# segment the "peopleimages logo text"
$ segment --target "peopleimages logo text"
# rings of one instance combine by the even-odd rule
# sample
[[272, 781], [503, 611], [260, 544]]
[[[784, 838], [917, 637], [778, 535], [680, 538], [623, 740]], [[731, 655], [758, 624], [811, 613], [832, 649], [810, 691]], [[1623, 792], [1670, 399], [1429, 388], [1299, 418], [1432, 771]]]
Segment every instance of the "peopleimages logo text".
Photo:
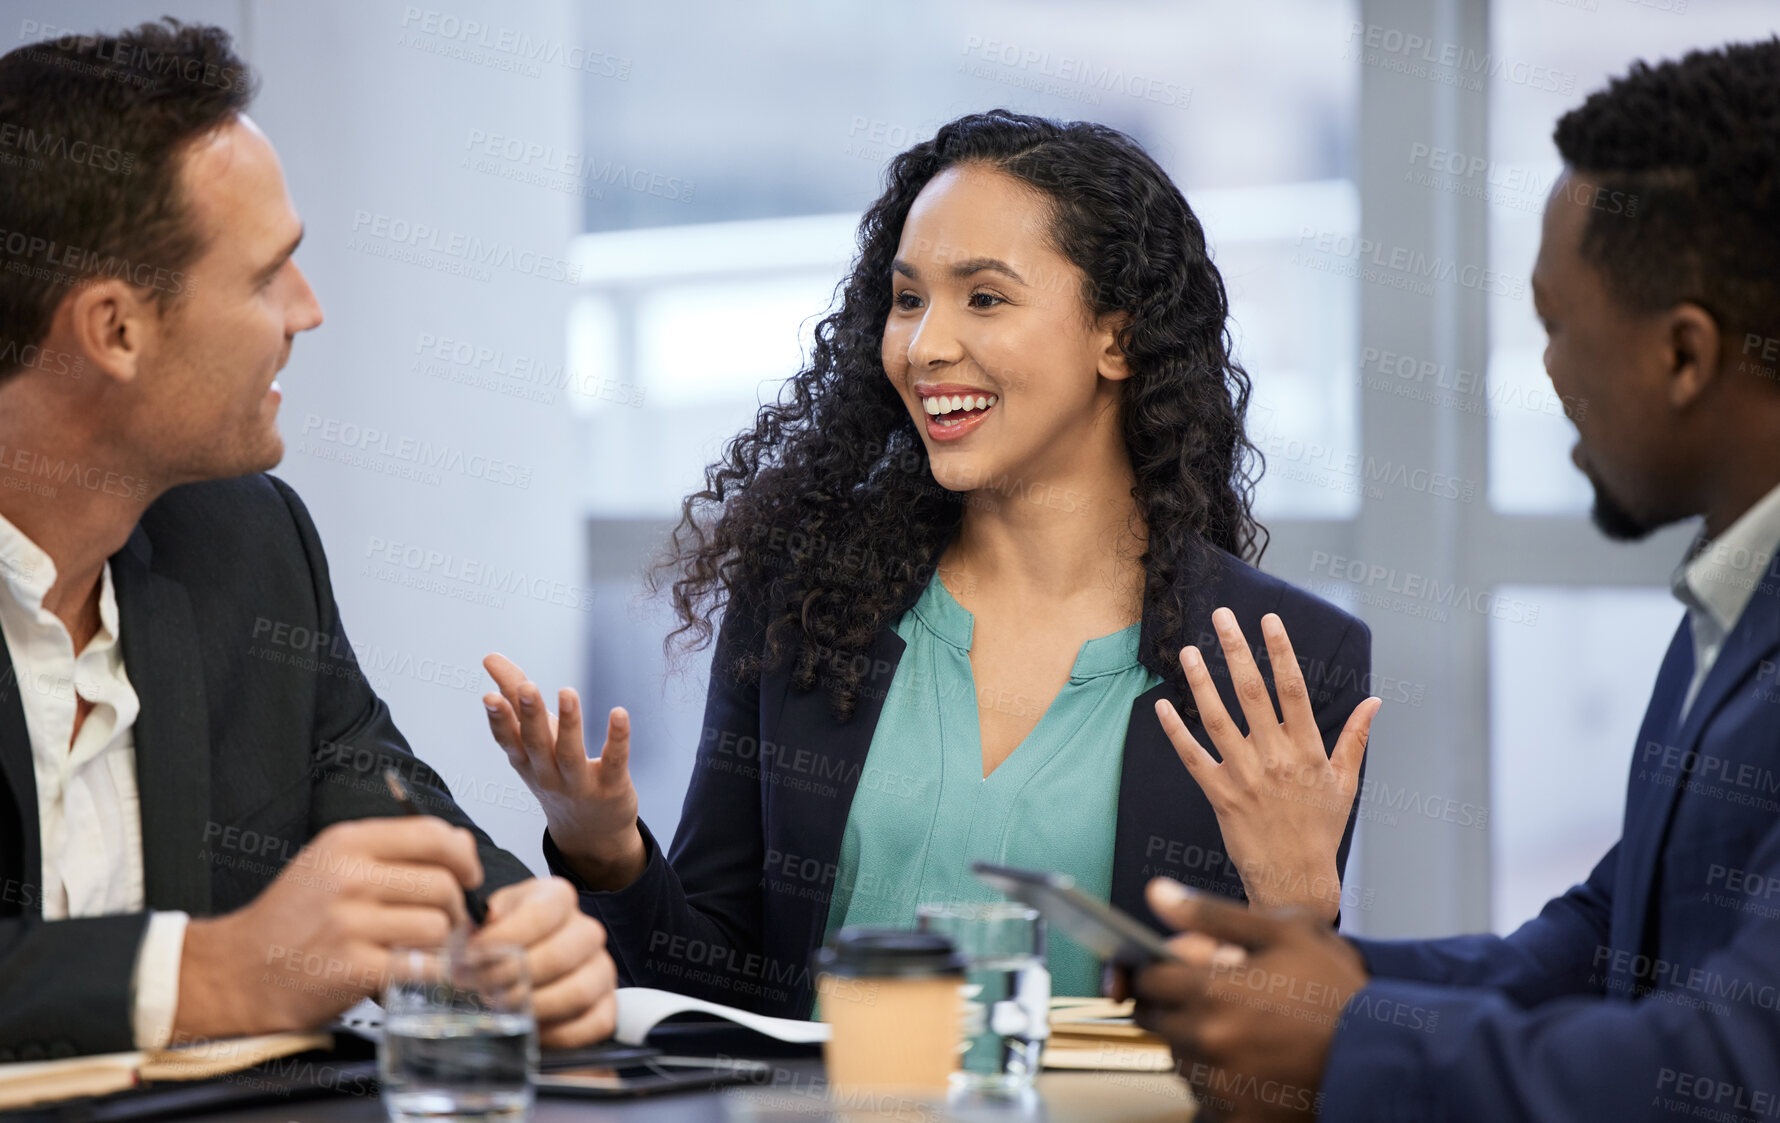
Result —
[[467, 453], [461, 448], [391, 433], [373, 426], [364, 426], [311, 413], [306, 415], [301, 432], [304, 437], [427, 469], [450, 472], [527, 490], [533, 477], [532, 467], [477, 453]]
[[352, 232], [414, 248], [457, 258], [478, 266], [509, 269], [521, 274], [552, 281], [580, 282], [581, 267], [562, 259], [529, 251], [522, 251], [497, 240], [485, 241], [481, 238], [356, 208], [351, 228]]

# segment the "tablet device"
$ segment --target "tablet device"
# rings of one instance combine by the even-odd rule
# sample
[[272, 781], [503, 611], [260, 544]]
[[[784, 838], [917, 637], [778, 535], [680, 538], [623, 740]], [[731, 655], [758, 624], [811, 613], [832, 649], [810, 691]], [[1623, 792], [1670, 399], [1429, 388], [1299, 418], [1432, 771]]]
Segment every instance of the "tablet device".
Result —
[[541, 1095], [599, 1098], [624, 1098], [737, 1084], [768, 1082], [771, 1078], [772, 1066], [756, 1061], [726, 1058], [657, 1055], [614, 1063], [555, 1069], [539, 1073], [535, 1079], [536, 1091]]
[[1049, 922], [1103, 960], [1138, 969], [1160, 961], [1175, 959], [1163, 939], [1145, 924], [1081, 891], [1068, 875], [1000, 866], [978, 861], [971, 864], [972, 872], [981, 880], [1015, 900], [1034, 908]]

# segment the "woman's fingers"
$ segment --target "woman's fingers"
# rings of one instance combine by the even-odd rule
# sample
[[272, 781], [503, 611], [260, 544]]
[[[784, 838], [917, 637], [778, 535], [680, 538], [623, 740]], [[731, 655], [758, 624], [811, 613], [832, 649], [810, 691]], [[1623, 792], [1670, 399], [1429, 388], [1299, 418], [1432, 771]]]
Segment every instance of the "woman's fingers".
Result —
[[1170, 701], [1166, 699], [1158, 699], [1155, 709], [1161, 725], [1183, 763], [1200, 787], [1210, 793], [1219, 765], [1193, 736]]
[[562, 775], [571, 779], [586, 771], [589, 763], [584, 744], [581, 709], [577, 693], [571, 687], [559, 690], [557, 727], [553, 744], [555, 761]]
[[630, 749], [630, 724], [627, 710], [621, 707], [615, 707], [609, 712], [606, 736], [598, 762], [602, 786], [609, 791], [628, 783], [628, 760]]
[[484, 700], [497, 742], [509, 751], [509, 758], [516, 768], [522, 766], [541, 782], [555, 784], [559, 774], [553, 763], [553, 738], [540, 739], [536, 713], [543, 708], [537, 701], [528, 705], [528, 698], [538, 698], [537, 692], [517, 665], [499, 653], [490, 653], [483, 661], [484, 667], [499, 689], [499, 699], [487, 695]]
[[1341, 733], [1331, 756], [1331, 763], [1343, 778], [1357, 777], [1363, 760], [1373, 719], [1382, 706], [1382, 699], [1372, 696], [1361, 702], [1350, 716]]
[[548, 755], [527, 748], [519, 721], [511, 706], [501, 694], [484, 695], [484, 702], [495, 741], [505, 752], [509, 765], [533, 786], [553, 789], [561, 785], [560, 775], [554, 767], [547, 767], [540, 762]]
[[1268, 651], [1281, 713], [1288, 732], [1301, 736], [1307, 733], [1315, 736], [1319, 754], [1321, 742], [1314, 711], [1301, 669], [1283, 623], [1278, 614], [1268, 613], [1262, 618], [1261, 627]]
[[1183, 668], [1199, 714], [1201, 724], [1211, 738], [1223, 761], [1246, 760], [1249, 755], [1246, 740], [1225, 709], [1201, 654], [1196, 647], [1188, 646], [1181, 653]]
[[519, 689], [526, 681], [523, 671], [509, 659], [498, 653], [490, 653], [483, 661], [484, 668], [494, 681], [501, 694], [516, 711], [519, 705]]
[[1252, 734], [1258, 734], [1280, 723], [1266, 683], [1262, 676], [1232, 611], [1224, 606], [1213, 612], [1213, 623], [1224, 653], [1233, 688]]
[[528, 680], [520, 686], [518, 711], [522, 734], [529, 748], [540, 748], [547, 752], [554, 752], [557, 731], [555, 718], [550, 714], [540, 689]]
[[510, 763], [540, 785], [553, 790], [566, 787], [565, 782], [587, 776], [589, 763], [586, 753], [580, 704], [577, 693], [568, 687], [558, 692], [559, 717], [549, 712], [541, 692], [511, 660], [492, 652], [482, 663], [501, 691], [483, 697], [494, 738], [508, 753]]
[[504, 696], [497, 693], [489, 693], [482, 698], [493, 738], [500, 747], [507, 751], [509, 757], [523, 759], [523, 748], [517, 719]]
[[561, 772], [556, 763], [555, 728], [544, 704], [541, 693], [536, 686], [528, 681], [520, 686], [518, 712], [522, 743], [527, 757], [538, 778], [553, 787], [560, 785]]

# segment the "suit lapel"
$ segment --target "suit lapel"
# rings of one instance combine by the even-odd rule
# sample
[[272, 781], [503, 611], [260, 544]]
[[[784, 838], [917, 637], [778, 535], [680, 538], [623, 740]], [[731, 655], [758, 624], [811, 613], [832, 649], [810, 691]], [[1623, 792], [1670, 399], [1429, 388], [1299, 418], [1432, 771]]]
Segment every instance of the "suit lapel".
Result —
[[[820, 746], [812, 753], [814, 764], [800, 756], [762, 764], [762, 822], [769, 825], [768, 847], [789, 854], [819, 857], [822, 867], [820, 894], [787, 893], [788, 930], [805, 932], [800, 948], [819, 947], [825, 932], [845, 829], [879, 719], [907, 643], [894, 630], [895, 622], [920, 598], [926, 583], [914, 583], [877, 631], [852, 715], [844, 722], [834, 719], [826, 689], [800, 690], [791, 685], [789, 665], [779, 665], [762, 684], [762, 705], [772, 696], [782, 699], [777, 719], [763, 726], [763, 738], [774, 729], [785, 744]], [[924, 571], [937, 581], [937, 566], [953, 536], [949, 534], [929, 553]], [[816, 777], [795, 770], [814, 766], [820, 772]]]
[[[1155, 702], [1168, 697], [1204, 744], [1208, 742], [1196, 719], [1185, 710], [1173, 687], [1164, 681], [1138, 697], [1133, 704], [1124, 741], [1117, 816], [1114, 825], [1113, 869], [1108, 893], [1111, 904], [1161, 931], [1167, 928], [1151, 914], [1143, 893], [1151, 876], [1166, 873], [1201, 887], [1224, 868], [1222, 856], [1212, 861], [1200, 841], [1183, 837], [1182, 824], [1216, 821], [1206, 797], [1181, 760], [1154, 713]], [[1168, 868], [1171, 858], [1188, 853], [1200, 853], [1198, 861], [1185, 860], [1190, 873]]]
[[[1621, 885], [1614, 913], [1625, 921], [1616, 941], [1639, 948], [1649, 920], [1658, 865], [1683, 784], [1690, 780], [1695, 751], [1708, 724], [1739, 683], [1780, 643], [1780, 600], [1770, 574], [1749, 602], [1714, 663], [1678, 732], [1674, 722], [1693, 672], [1690, 626], [1685, 622], [1671, 645], [1635, 755], [1622, 850]], [[1659, 710], [1668, 718], [1659, 723]]]
[[1613, 906], [1611, 942], [1617, 947], [1637, 950], [1649, 886], [1661, 840], [1656, 823], [1666, 821], [1675, 788], [1665, 782], [1661, 762], [1668, 747], [1673, 745], [1680, 708], [1694, 671], [1690, 623], [1684, 615], [1662, 663], [1633, 752]]
[[[888, 625], [880, 630], [872, 647], [872, 668], [865, 673], [853, 714], [844, 722], [836, 721], [829, 708], [829, 693], [820, 687], [810, 691], [774, 685], [786, 700], [776, 728], [796, 732], [789, 743], [821, 746], [814, 754], [815, 765], [799, 757], [776, 756], [768, 768], [785, 776], [763, 778], [763, 822], [782, 825], [783, 834], [774, 847], [787, 854], [818, 856], [824, 866], [822, 893], [795, 898], [807, 930], [807, 946], [814, 947], [822, 942], [845, 827], [887, 694], [906, 644]], [[787, 670], [780, 668], [774, 678], [787, 678]]]
[[206, 823], [210, 813], [210, 751], [201, 655], [189, 597], [183, 585], [150, 569], [150, 545], [140, 525], [126, 546], [111, 558], [126, 669], [141, 704], [133, 735], [141, 814], [146, 908], [207, 915], [210, 909], [210, 869], [203, 855]]
[[[21, 834], [21, 845], [16, 867], [10, 859], [0, 863], [0, 877], [35, 887], [42, 876], [40, 825], [34, 775], [34, 760], [25, 719], [17, 673], [4, 640], [0, 637], [0, 778], [4, 779], [17, 810], [15, 819]], [[24, 895], [31, 913], [41, 913], [41, 891]], [[8, 900], [18, 900], [20, 895], [9, 895]], [[9, 911], [0, 906], [0, 916]]]
[[1752, 668], [1780, 642], [1780, 596], [1759, 591], [1749, 601], [1737, 625], [1726, 639], [1722, 649], [1687, 716], [1679, 738], [1684, 750], [1696, 745], [1711, 718]]
[[[1153, 656], [1154, 639], [1161, 631], [1160, 619], [1146, 610], [1140, 628], [1139, 661], [1164, 680], [1134, 701], [1125, 735], [1109, 897], [1112, 904], [1163, 932], [1169, 930], [1149, 909], [1143, 891], [1152, 876], [1167, 875], [1200, 888], [1241, 890], [1240, 880], [1223, 852], [1223, 843], [1209, 799], [1183, 763], [1153, 710], [1158, 699], [1168, 698], [1201, 745], [1213, 744], [1201, 725], [1194, 700], [1171, 683]], [[1185, 645], [1189, 638], [1199, 647], [1230, 715], [1246, 733], [1246, 722], [1235, 699], [1223, 653], [1210, 630], [1209, 618], [1213, 606], [1230, 606], [1254, 640], [1259, 634], [1252, 622], [1276, 604], [1259, 604], [1244, 579], [1246, 564], [1226, 555], [1206, 578], [1199, 596], [1182, 595], [1182, 601], [1201, 623], [1197, 634], [1186, 619], [1166, 639], [1173, 650]], [[1255, 651], [1257, 665], [1271, 690], [1273, 674], [1264, 647]], [[1210, 825], [1202, 832], [1194, 825]]]

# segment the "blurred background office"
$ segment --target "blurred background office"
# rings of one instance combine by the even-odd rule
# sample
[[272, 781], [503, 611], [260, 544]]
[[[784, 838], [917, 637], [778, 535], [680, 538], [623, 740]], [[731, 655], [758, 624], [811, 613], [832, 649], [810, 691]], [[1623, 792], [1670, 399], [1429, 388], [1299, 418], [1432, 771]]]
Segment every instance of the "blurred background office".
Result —
[[253, 114], [277, 146], [308, 236], [297, 256], [328, 313], [323, 328], [297, 340], [283, 383], [284, 465], [323, 532], [350, 641], [408, 737], [495, 838], [540, 869], [541, 814], [485, 732], [481, 655], [505, 651], [544, 686], [577, 685], [591, 714], [628, 706], [643, 813], [661, 838], [671, 835], [699, 736], [708, 650], [671, 675], [660, 649], [670, 614], [640, 594], [640, 571], [709, 461], [791, 371], [849, 262], [855, 225], [889, 158], [957, 115], [994, 107], [1109, 123], [1136, 136], [1176, 180], [1201, 218], [1230, 292], [1239, 354], [1256, 384], [1250, 430], [1269, 459], [1259, 509], [1273, 536], [1262, 567], [1356, 611], [1374, 630], [1374, 693], [1382, 695], [1344, 923], [1383, 936], [1513, 927], [1586, 871], [1616, 837], [1627, 766], [1646, 695], [1680, 610], [1666, 588], [1691, 526], [1631, 547], [1605, 543], [1587, 523], [1588, 487], [1567, 461], [1572, 430], [1546, 380], [1528, 286], [1544, 197], [1559, 168], [1549, 137], [1556, 118], [1633, 61], [1776, 32], [1772, 0], [1246, 0], [1089, 2], [538, 0], [7, 0], [13, 44], [170, 16], [229, 27], [264, 83]]

